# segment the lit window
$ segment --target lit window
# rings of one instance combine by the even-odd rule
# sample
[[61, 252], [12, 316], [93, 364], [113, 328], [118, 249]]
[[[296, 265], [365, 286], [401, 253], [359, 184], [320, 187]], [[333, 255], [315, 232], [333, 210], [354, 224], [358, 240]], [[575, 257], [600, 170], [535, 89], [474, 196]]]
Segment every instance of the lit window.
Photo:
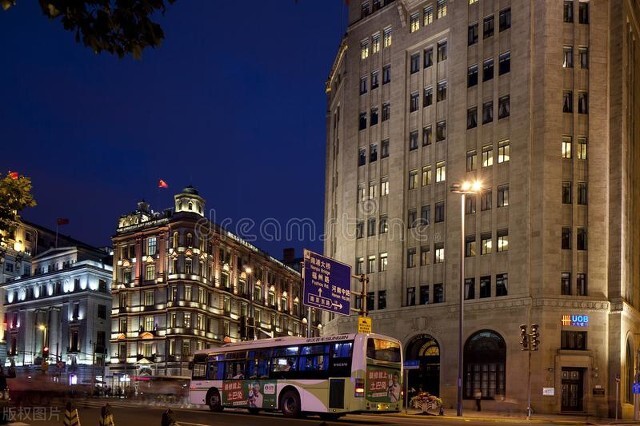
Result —
[[504, 140], [498, 143], [498, 163], [501, 163], [509, 161], [510, 157], [510, 141], [508, 140]]
[[378, 53], [380, 50], [380, 33], [377, 33], [372, 36], [372, 53]]
[[361, 59], [365, 59], [368, 58], [369, 54], [369, 44], [368, 40], [365, 40], [361, 42]]
[[392, 40], [392, 33], [391, 28], [385, 28], [383, 32], [383, 47], [386, 48], [391, 46]]
[[431, 184], [432, 178], [432, 171], [431, 166], [426, 166], [422, 168], [422, 186], [426, 186]]
[[437, 163], [436, 164], [436, 182], [444, 182], [446, 177], [446, 171], [445, 162], [439, 162]]
[[562, 144], [561, 151], [562, 158], [568, 159], [572, 158], [572, 137], [570, 136], [563, 136], [562, 140]]
[[447, 15], [447, 0], [437, 0], [437, 17], [438, 19], [442, 18]]
[[155, 265], [151, 264], [149, 264], [146, 266], [145, 275], [145, 280], [150, 281], [155, 279]]
[[440, 243], [436, 243], [434, 249], [435, 256], [434, 257], [434, 263], [443, 263], [445, 260], [445, 253], [444, 244], [445, 243], [441, 242]]
[[578, 159], [582, 160], [586, 160], [587, 158], [587, 139], [583, 137], [582, 138], [578, 138], [577, 148], [577, 152], [576, 154]]
[[375, 271], [376, 260], [376, 256], [369, 256], [367, 260], [367, 272], [370, 273], [374, 273]]
[[411, 189], [416, 189], [418, 186], [418, 171], [414, 169], [409, 172], [409, 177], [408, 188]]
[[412, 33], [416, 31], [420, 28], [420, 18], [419, 13], [415, 13], [410, 15], [410, 32]]
[[490, 145], [482, 147], [482, 167], [488, 167], [493, 165], [493, 147]]
[[491, 234], [482, 234], [481, 237], [481, 255], [490, 254], [492, 250], [492, 241]]
[[379, 233], [382, 234], [387, 233], [388, 231], [388, 217], [386, 216], [380, 216], [379, 225]]
[[508, 230], [504, 229], [497, 231], [497, 251], [500, 252], [508, 251]]
[[433, 5], [428, 5], [430, 6], [426, 6], [423, 10], [423, 26], [427, 26], [431, 24], [433, 21]]
[[388, 178], [384, 177], [381, 180], [380, 188], [381, 196], [385, 196], [389, 194], [389, 183]]
[[384, 253], [380, 253], [380, 257], [379, 260], [380, 264], [379, 267], [379, 271], [382, 272], [387, 270], [388, 260], [388, 255], [385, 251]]
[[376, 198], [376, 194], [377, 184], [375, 181], [371, 181], [369, 184], [369, 199], [373, 199]]
[[364, 258], [360, 257], [356, 259], [356, 267], [355, 269], [357, 274], [359, 275], [364, 273]]

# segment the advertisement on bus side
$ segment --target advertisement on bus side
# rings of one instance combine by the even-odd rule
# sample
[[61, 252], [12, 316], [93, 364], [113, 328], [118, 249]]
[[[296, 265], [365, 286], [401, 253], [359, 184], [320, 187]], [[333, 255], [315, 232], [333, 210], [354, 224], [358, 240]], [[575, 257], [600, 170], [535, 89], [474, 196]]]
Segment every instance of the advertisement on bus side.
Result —
[[254, 380], [230, 380], [223, 382], [222, 397], [222, 401], [223, 405], [232, 406], [246, 406], [250, 408], [271, 408], [276, 406], [276, 381]]
[[401, 393], [402, 385], [400, 379], [399, 371], [395, 369], [386, 368], [378, 366], [373, 367], [371, 366], [367, 369], [366, 380], [366, 398], [371, 401], [393, 403], [398, 402], [401, 398]]

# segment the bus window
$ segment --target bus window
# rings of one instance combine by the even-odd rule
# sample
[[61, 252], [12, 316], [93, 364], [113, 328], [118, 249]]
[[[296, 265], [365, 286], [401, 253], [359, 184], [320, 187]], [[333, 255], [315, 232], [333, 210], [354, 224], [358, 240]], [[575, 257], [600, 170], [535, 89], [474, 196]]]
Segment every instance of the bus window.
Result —
[[273, 372], [281, 372], [296, 371], [297, 367], [299, 347], [297, 346], [293, 346], [291, 347], [287, 347], [275, 348], [273, 351], [271, 370]]
[[208, 364], [207, 379], [212, 380], [219, 380], [223, 379], [222, 370], [223, 369], [219, 369], [219, 363], [216, 361], [210, 361]]
[[299, 371], [324, 371], [328, 369], [328, 363], [329, 345], [325, 344], [318, 345], [311, 345], [302, 347], [301, 352]]
[[248, 378], [267, 378], [269, 373], [269, 361], [271, 356], [269, 350], [257, 350], [255, 351], [250, 351], [248, 356], [249, 360], [247, 363], [247, 370], [245, 376]]
[[395, 362], [401, 362], [400, 347], [396, 342], [374, 338], [369, 338], [367, 342], [367, 357], [375, 360]]
[[331, 350], [329, 366], [329, 376], [334, 377], [349, 377], [351, 374], [352, 352], [353, 342], [341, 342], [339, 343], [335, 343], [331, 345]]

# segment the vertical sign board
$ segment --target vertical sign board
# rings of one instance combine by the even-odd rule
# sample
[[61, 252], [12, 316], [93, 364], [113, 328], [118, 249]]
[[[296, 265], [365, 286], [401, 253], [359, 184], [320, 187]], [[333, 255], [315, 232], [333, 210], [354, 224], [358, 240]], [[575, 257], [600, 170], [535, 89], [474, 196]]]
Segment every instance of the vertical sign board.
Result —
[[350, 315], [350, 295], [351, 267], [335, 260], [304, 249], [304, 285], [303, 304], [310, 307], [315, 308], [342, 315]]

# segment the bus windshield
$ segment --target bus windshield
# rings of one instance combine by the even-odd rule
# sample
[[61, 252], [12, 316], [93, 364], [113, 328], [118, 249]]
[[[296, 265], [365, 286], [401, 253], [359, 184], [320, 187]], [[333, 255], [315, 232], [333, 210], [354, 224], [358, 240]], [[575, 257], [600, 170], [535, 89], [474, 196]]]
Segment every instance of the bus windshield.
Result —
[[375, 360], [393, 362], [401, 362], [401, 349], [399, 344], [393, 341], [376, 338], [369, 338], [367, 342], [367, 357]]

